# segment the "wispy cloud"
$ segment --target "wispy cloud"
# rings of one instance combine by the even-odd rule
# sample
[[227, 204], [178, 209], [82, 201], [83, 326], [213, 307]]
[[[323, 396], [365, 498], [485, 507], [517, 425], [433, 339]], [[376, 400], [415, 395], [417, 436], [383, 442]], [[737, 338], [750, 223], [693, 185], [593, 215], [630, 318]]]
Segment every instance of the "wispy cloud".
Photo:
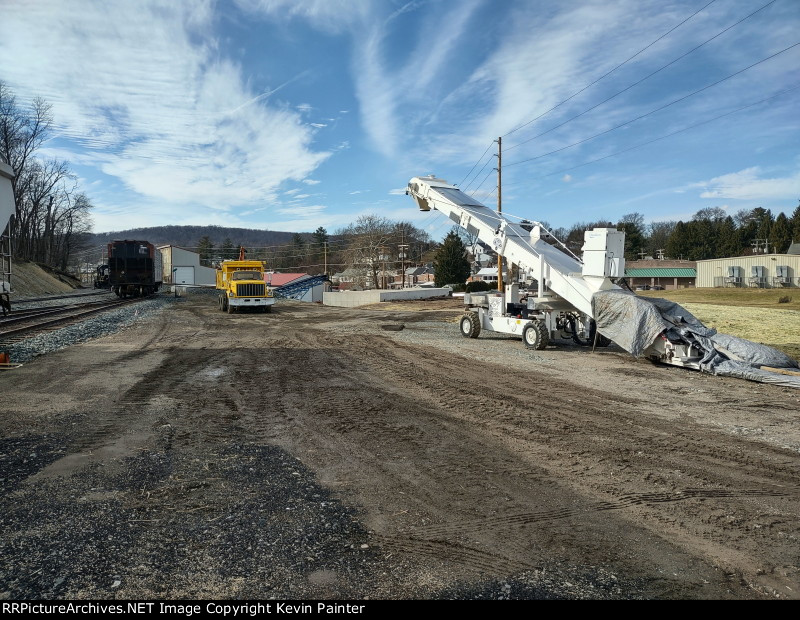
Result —
[[788, 196], [795, 196], [800, 195], [800, 170], [788, 176], [778, 177], [763, 177], [760, 167], [757, 166], [719, 176], [693, 186], [705, 189], [700, 194], [700, 198], [747, 200], [753, 201], [779, 199]]
[[[15, 60], [3, 65], [3, 78], [23, 99], [39, 95], [52, 102], [61, 137], [79, 145], [68, 158], [84, 165], [95, 165], [141, 196], [174, 206], [190, 204], [217, 210], [274, 199], [282, 181], [304, 179], [329, 155], [312, 149], [314, 129], [303, 123], [297, 112], [267, 104], [268, 96], [288, 83], [255, 95], [237, 64], [219, 56], [212, 31], [215, 3], [209, 0], [166, 3], [152, 0], [138, 3], [86, 4], [79, 10], [58, 1], [4, 5], [0, 33], [0, 56]], [[146, 54], [141, 50], [141, 41], [148, 41]], [[112, 205], [97, 204], [101, 210]]]

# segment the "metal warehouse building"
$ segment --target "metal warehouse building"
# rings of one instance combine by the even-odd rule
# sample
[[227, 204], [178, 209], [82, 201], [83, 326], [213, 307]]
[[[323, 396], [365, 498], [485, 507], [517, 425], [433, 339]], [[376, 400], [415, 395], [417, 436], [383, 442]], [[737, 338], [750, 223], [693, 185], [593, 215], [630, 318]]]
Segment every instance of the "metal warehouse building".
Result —
[[199, 285], [214, 286], [216, 282], [216, 270], [211, 268], [200, 265], [200, 256], [196, 253], [175, 246], [165, 245], [157, 248], [162, 253], [163, 281], [166, 284]]
[[769, 288], [795, 288], [800, 286], [800, 254], [756, 254], [743, 256], [697, 261], [697, 287], [746, 287]]

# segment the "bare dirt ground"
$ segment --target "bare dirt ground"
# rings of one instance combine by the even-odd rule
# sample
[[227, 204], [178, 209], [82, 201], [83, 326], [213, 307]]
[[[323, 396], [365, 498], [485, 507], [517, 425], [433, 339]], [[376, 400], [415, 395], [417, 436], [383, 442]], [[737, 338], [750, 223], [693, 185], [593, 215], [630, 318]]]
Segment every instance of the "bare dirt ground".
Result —
[[15, 261], [12, 266], [12, 281], [13, 290], [11, 296], [12, 303], [16, 300], [27, 297], [36, 297], [42, 295], [71, 292], [80, 284], [77, 279], [51, 270], [46, 270], [37, 264], [26, 261]]
[[800, 391], [707, 375], [637, 360], [614, 347], [595, 353], [570, 345], [538, 352], [526, 351], [518, 340], [483, 334], [476, 341], [461, 338], [452, 319], [460, 310], [452, 301], [373, 309], [345, 309], [286, 302], [269, 314], [222, 314], [211, 295], [180, 299], [161, 314], [126, 331], [43, 357], [0, 377], [0, 485], [0, 596], [15, 598], [60, 597], [321, 597], [422, 598], [443, 597], [736, 598], [797, 598], [800, 592]]

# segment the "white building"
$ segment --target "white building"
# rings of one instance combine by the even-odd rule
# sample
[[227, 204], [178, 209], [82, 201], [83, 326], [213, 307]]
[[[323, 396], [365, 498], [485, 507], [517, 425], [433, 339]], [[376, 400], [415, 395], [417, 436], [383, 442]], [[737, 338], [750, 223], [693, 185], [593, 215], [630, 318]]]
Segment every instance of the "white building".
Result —
[[697, 270], [696, 287], [747, 287], [770, 288], [794, 288], [800, 286], [800, 254], [754, 254], [742, 256], [697, 261]]
[[206, 286], [216, 286], [216, 270], [212, 268], [201, 266], [199, 254], [172, 245], [164, 245], [157, 248], [162, 253], [163, 284], [172, 284]]

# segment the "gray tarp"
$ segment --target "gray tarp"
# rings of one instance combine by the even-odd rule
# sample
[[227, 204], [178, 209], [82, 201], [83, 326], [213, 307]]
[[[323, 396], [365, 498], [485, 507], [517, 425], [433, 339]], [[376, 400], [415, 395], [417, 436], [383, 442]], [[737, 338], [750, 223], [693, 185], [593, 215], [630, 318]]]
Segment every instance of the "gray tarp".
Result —
[[693, 344], [704, 353], [699, 363], [700, 369], [713, 374], [730, 376], [800, 388], [800, 377], [759, 370], [760, 365], [795, 371], [799, 367], [796, 361], [774, 348], [725, 334], [718, 334], [715, 329], [708, 328], [689, 312], [678, 304], [664, 299], [643, 297], [622, 289], [614, 289], [596, 293], [592, 299], [592, 308], [598, 331], [632, 354], [638, 357], [663, 334], [670, 340]]

